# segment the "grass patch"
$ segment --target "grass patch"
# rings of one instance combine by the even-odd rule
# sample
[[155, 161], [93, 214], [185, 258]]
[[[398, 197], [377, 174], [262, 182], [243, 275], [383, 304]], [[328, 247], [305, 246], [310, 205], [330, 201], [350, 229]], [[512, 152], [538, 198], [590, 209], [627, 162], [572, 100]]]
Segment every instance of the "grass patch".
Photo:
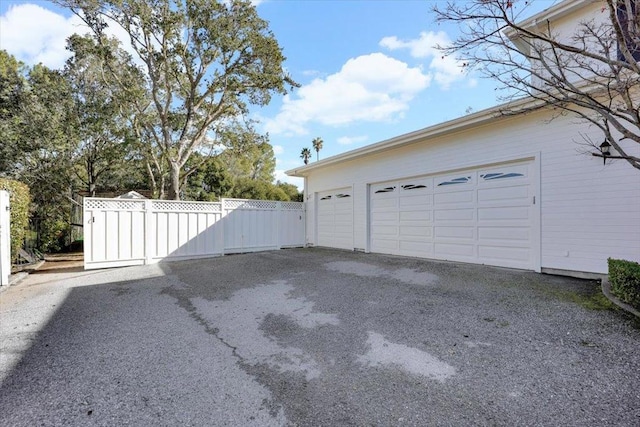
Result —
[[590, 310], [604, 311], [605, 310], [612, 310], [617, 307], [600, 291], [589, 294], [585, 294], [574, 291], [553, 290], [549, 292], [552, 296], [564, 301], [572, 302]]

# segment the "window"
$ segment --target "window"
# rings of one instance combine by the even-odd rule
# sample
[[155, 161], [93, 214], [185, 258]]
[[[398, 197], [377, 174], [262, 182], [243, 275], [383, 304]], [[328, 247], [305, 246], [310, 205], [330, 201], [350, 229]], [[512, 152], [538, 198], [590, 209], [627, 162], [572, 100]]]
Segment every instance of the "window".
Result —
[[406, 191], [409, 190], [419, 189], [426, 188], [426, 185], [418, 184], [405, 184], [407, 185], [402, 185], [402, 189]]
[[383, 193], [392, 192], [394, 191], [396, 187], [394, 186], [389, 186], [375, 191], [375, 194]]
[[463, 184], [468, 182], [471, 180], [471, 176], [466, 176], [468, 177], [461, 177], [452, 179], [448, 181], [444, 181], [439, 183], [438, 186], [452, 185], [459, 184]]
[[[630, 11], [627, 10], [627, 6], [624, 0], [619, 0], [617, 7], [617, 17], [620, 24], [627, 47], [636, 61], [640, 61], [640, 7], [637, 7], [638, 0], [631, 0], [630, 5]], [[618, 60], [625, 61], [623, 53], [618, 46], [617, 56]]]

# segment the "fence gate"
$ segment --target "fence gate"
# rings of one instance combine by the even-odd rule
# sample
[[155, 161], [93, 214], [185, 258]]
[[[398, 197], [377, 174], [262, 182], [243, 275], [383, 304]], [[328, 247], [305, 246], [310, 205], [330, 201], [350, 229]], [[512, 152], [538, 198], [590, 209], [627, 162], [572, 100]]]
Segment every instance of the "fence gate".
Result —
[[10, 216], [9, 193], [3, 190], [0, 193], [0, 286], [5, 286], [9, 284], [9, 277], [11, 270], [11, 259], [10, 228]]
[[305, 243], [305, 212], [303, 203], [253, 200], [224, 199], [219, 203], [151, 200], [84, 198], [84, 257], [85, 269], [125, 266], [154, 263], [164, 260], [172, 260], [202, 258], [234, 253], [278, 249], [285, 247], [302, 247]]

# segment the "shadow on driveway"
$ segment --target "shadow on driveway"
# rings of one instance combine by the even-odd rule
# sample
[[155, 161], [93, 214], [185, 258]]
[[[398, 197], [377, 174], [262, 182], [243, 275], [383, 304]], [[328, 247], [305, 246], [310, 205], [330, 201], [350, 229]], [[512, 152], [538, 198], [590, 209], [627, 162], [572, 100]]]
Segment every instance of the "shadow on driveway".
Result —
[[318, 249], [304, 249], [231, 256], [222, 258], [88, 272], [35, 275], [0, 295], [1, 346], [0, 424], [5, 425], [450, 425], [637, 425], [640, 420], [640, 359], [637, 354], [640, 337], [639, 326], [600, 297], [598, 283], [505, 269]]

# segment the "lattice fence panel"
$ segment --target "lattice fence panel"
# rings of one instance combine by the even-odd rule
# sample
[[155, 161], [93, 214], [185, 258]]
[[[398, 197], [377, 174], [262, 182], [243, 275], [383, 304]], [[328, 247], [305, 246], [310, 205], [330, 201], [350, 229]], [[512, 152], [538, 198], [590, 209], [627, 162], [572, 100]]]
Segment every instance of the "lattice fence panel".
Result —
[[209, 202], [194, 202], [176, 201], [154, 200], [152, 203], [152, 210], [156, 211], [173, 212], [200, 212], [207, 213], [205, 212], [217, 213], [222, 211], [222, 207], [221, 203]]
[[304, 210], [304, 203], [300, 202], [281, 202], [281, 209], [286, 210]]
[[240, 209], [276, 209], [278, 202], [273, 201], [253, 200], [230, 199], [226, 199], [222, 202], [224, 203], [224, 208], [229, 210]]
[[143, 211], [145, 208], [145, 201], [118, 199], [116, 200], [110, 199], [84, 198], [84, 203], [85, 209], [94, 210], [106, 210], [111, 211], [116, 210]]

